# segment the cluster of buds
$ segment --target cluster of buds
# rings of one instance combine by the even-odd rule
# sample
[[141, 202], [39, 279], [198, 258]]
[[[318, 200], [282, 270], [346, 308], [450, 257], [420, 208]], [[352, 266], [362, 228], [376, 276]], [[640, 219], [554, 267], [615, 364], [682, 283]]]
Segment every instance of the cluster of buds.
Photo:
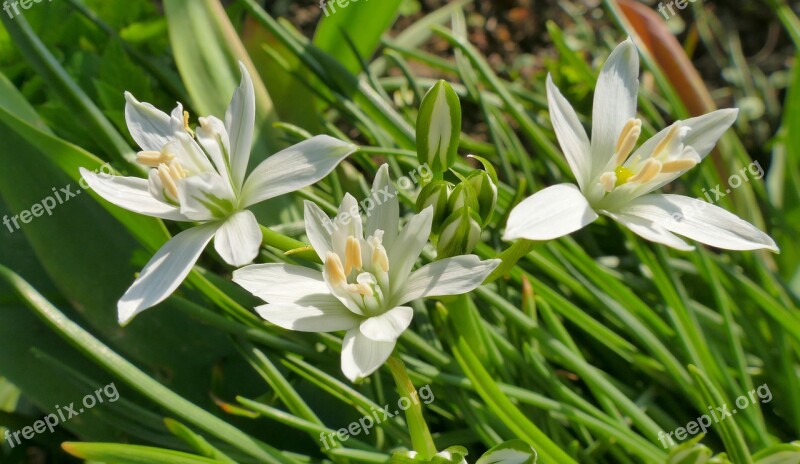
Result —
[[417, 200], [418, 211], [433, 206], [434, 215], [432, 232], [436, 240], [438, 258], [443, 258], [471, 253], [479, 242], [482, 230], [491, 219], [497, 199], [497, 179], [494, 170], [488, 161], [475, 157], [482, 162], [486, 170], [475, 170], [465, 177], [451, 171], [460, 180], [457, 184], [443, 179], [444, 175], [455, 164], [461, 133], [461, 108], [458, 96], [447, 82], [440, 80], [427, 93], [422, 101], [417, 121], [417, 152], [419, 163], [428, 165], [434, 173], [433, 179], [423, 187]]

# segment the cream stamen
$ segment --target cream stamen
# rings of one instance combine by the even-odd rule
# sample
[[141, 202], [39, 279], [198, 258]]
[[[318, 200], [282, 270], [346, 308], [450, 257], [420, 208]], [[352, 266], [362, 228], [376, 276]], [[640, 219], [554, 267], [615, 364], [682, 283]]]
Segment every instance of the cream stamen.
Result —
[[615, 149], [615, 164], [620, 165], [625, 161], [633, 150], [641, 134], [641, 128], [642, 124], [641, 120], [632, 118], [627, 121], [620, 134]]
[[694, 159], [683, 158], [663, 163], [662, 167], [661, 172], [668, 173], [673, 173], [678, 172], [685, 171], [692, 168], [698, 164]]
[[661, 172], [662, 166], [661, 162], [657, 160], [651, 158], [644, 162], [642, 169], [635, 175], [629, 179], [629, 182], [634, 182], [642, 184], [648, 182], [657, 176]]
[[363, 267], [361, 246], [359, 240], [352, 236], [348, 236], [346, 243], [345, 254], [344, 273], [346, 276], [350, 274], [353, 268], [360, 271]]
[[158, 168], [160, 164], [166, 164], [174, 159], [175, 156], [163, 150], [159, 152], [155, 151], [144, 151], [137, 153], [137, 162], [142, 165], [154, 168]]
[[611, 192], [614, 188], [616, 184], [617, 180], [616, 174], [612, 172], [606, 172], [599, 177], [599, 182], [602, 186], [606, 192]]
[[325, 269], [329, 277], [330, 284], [336, 287], [347, 284], [347, 279], [340, 259], [338, 255], [332, 252], [329, 252], [326, 258]]

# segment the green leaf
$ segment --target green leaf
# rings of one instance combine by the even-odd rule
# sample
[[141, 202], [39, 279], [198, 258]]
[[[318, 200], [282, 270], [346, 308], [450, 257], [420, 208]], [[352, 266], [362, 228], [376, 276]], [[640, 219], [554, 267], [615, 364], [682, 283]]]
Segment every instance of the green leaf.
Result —
[[205, 457], [229, 464], [236, 464], [236, 462], [212, 445], [201, 436], [179, 422], [169, 418], [165, 418], [164, 423], [171, 433], [188, 444], [191, 447]]
[[21, 16], [10, 19], [5, 15], [0, 15], [11, 37], [31, 64], [73, 112], [73, 117], [79, 117], [97, 143], [115, 159], [126, 166], [135, 170], [139, 170], [133, 162], [133, 153], [127, 143], [85, 93], [71, 78], [66, 71], [32, 30], [25, 18]]
[[63, 449], [74, 456], [84, 459], [111, 462], [118, 464], [150, 464], [154, 462], [165, 464], [220, 464], [233, 462], [206, 458], [181, 452], [151, 447], [102, 443], [85, 443], [67, 442], [62, 445]]
[[461, 367], [491, 411], [517, 436], [536, 446], [544, 459], [548, 462], [556, 462], [560, 464], [575, 463], [573, 459], [547, 436], [518, 409], [500, 389], [489, 373], [485, 370], [478, 359], [473, 353], [466, 339], [459, 338], [457, 345], [453, 347], [453, 354]]
[[177, 65], [192, 100], [192, 105], [202, 116], [215, 115], [220, 118], [224, 115], [232, 94], [240, 80], [237, 61], [242, 61], [250, 72], [256, 94], [256, 114], [253, 155], [251, 159], [251, 166], [265, 159], [266, 155], [283, 147], [277, 142], [279, 133], [271, 126], [277, 119], [271, 99], [225, 11], [219, 0], [165, 0], [164, 5], [169, 28], [169, 35]]
[[8, 283], [25, 303], [31, 309], [55, 332], [113, 375], [119, 378], [140, 394], [186, 421], [195, 425], [209, 434], [256, 458], [268, 463], [283, 464], [296, 462], [268, 445], [253, 438], [182, 397], [149, 376], [69, 319], [19, 276], [4, 266], [0, 265], [0, 277]]
[[358, 58], [353, 52], [345, 38], [345, 34], [350, 36], [358, 54], [366, 59], [371, 57], [379, 45], [383, 35], [393, 24], [403, 0], [382, 0], [378, 1], [360, 0], [335, 0], [327, 2], [322, 8], [323, 16], [317, 29], [313, 42], [316, 46], [332, 55], [349, 71], [354, 74], [358, 72], [360, 63]]

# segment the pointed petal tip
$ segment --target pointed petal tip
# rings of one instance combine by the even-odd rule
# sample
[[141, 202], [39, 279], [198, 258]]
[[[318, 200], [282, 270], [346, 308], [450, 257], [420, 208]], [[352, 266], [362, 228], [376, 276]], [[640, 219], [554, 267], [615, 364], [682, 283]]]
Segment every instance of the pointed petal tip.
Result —
[[498, 259], [496, 258], [494, 259], [490, 259], [483, 261], [489, 266], [491, 266], [492, 270], [493, 270], [498, 267], [502, 263], [502, 259]]
[[118, 318], [118, 323], [121, 327], [125, 327], [141, 312], [148, 308], [141, 308], [138, 303], [131, 301], [125, 300], [123, 295], [123, 299], [120, 299], [117, 306]]

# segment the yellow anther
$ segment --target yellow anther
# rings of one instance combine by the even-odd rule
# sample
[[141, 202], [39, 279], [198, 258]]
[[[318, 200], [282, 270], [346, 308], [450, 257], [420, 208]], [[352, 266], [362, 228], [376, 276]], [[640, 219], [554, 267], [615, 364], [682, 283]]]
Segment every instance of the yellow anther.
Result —
[[389, 261], [388, 256], [384, 247], [380, 243], [373, 249], [372, 258], [373, 266], [378, 269], [382, 270], [384, 272], [389, 272]]
[[642, 184], [650, 181], [654, 178], [661, 172], [662, 164], [657, 160], [651, 158], [646, 161], [639, 172], [628, 180], [629, 182], [633, 182]]
[[635, 175], [632, 170], [624, 166], [618, 166], [615, 170], [614, 174], [616, 175], [615, 187], [618, 187], [628, 182], [629, 179]]
[[184, 111], [183, 114], [183, 120], [184, 130], [188, 133], [193, 137], [194, 137], [194, 131], [190, 128], [189, 124], [190, 120], [190, 115], [188, 111]]
[[611, 192], [614, 188], [616, 186], [617, 178], [616, 174], [612, 172], [606, 172], [599, 177], [599, 182], [602, 186], [606, 192]]
[[160, 167], [158, 166], [163, 163], [168, 163], [174, 159], [174, 155], [170, 154], [165, 149], [159, 152], [155, 151], [144, 151], [137, 153], [137, 162], [142, 165], [154, 168]]
[[355, 284], [349, 284], [346, 289], [351, 293], [353, 293], [372, 297], [374, 293], [371, 287], [367, 285], [360, 283]]
[[353, 268], [360, 271], [362, 268], [362, 257], [361, 248], [359, 240], [352, 236], [348, 236], [345, 249], [345, 254], [344, 273], [346, 276], [350, 274]]
[[187, 173], [183, 168], [179, 161], [176, 158], [169, 163], [169, 171], [174, 180], [182, 179], [187, 177]]
[[697, 162], [693, 159], [683, 158], [663, 163], [662, 167], [661, 172], [668, 173], [672, 173], [685, 171], [690, 169], [697, 165]]
[[666, 135], [656, 146], [653, 152], [652, 157], [657, 158], [663, 154], [667, 151], [675, 138], [679, 135], [680, 131], [680, 123], [676, 123], [671, 126]]
[[177, 186], [172, 176], [170, 168], [165, 164], [161, 163], [158, 168], [158, 174], [163, 186], [164, 190], [171, 196], [173, 200], [177, 200], [178, 196]]
[[325, 268], [330, 283], [334, 286], [338, 286], [347, 284], [347, 278], [344, 272], [341, 261], [338, 255], [332, 252], [329, 252], [326, 257]]
[[633, 150], [641, 134], [641, 120], [637, 119], [629, 119], [623, 128], [618, 139], [615, 149], [615, 164], [620, 165], [625, 161]]

